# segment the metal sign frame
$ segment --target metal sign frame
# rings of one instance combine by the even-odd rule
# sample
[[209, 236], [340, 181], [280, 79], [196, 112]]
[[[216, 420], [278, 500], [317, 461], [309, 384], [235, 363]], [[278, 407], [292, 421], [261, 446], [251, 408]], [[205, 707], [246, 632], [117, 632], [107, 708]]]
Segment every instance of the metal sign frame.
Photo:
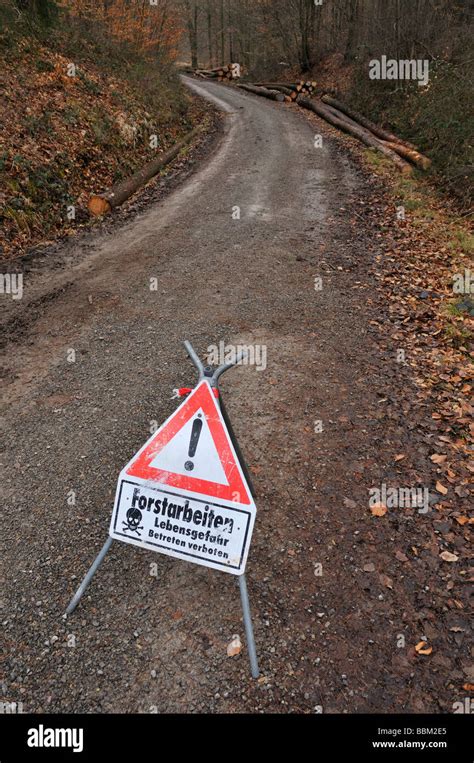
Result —
[[[249, 471], [233, 429], [219, 389], [219, 380], [224, 373], [245, 358], [247, 354], [243, 352], [237, 355], [233, 362], [226, 363], [215, 369], [209, 366], [205, 367], [189, 341], [185, 341], [184, 346], [199, 375], [197, 384], [206, 379], [212, 388], [218, 391], [216, 398], [218, 403], [233, 446], [249, 488], [251, 495], [255, 500], [255, 491]], [[256, 679], [260, 676], [253, 627], [245, 573], [238, 576], [243, 616], [252, 677]], [[74, 611], [97, 570], [104, 559], [114, 540], [115, 539], [109, 536], [71, 600], [64, 615], [69, 616]]]

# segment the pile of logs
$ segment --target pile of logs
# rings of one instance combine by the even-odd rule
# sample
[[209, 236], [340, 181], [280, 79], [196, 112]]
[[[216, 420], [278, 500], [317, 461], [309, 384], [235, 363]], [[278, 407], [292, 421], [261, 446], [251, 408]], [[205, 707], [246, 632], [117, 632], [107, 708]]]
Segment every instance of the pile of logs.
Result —
[[314, 81], [305, 81], [301, 80], [295, 83], [286, 83], [288, 82], [276, 83], [265, 82], [253, 83], [257, 86], [279, 91], [288, 96], [293, 102], [300, 96], [312, 96], [316, 88], [317, 83]]
[[240, 88], [253, 93], [276, 101], [283, 102], [291, 102], [292, 98], [287, 94], [276, 89], [271, 89], [263, 87], [259, 87], [254, 85], [245, 83], [241, 83], [236, 86]]
[[427, 170], [431, 164], [431, 160], [419, 152], [414, 145], [375, 124], [361, 114], [330, 95], [324, 94], [320, 100], [312, 100], [305, 98], [299, 98], [297, 102], [300, 106], [309, 109], [342, 131], [356, 138], [366, 145], [376, 150], [392, 160], [402, 172], [407, 173], [411, 172], [411, 164], [422, 170]]
[[431, 164], [431, 160], [419, 152], [414, 145], [402, 139], [385, 129], [380, 127], [353, 109], [331, 95], [326, 93], [319, 99], [311, 99], [306, 96], [313, 93], [316, 87], [316, 82], [300, 82], [294, 84], [288, 83], [274, 83], [264, 82], [252, 84], [241, 84], [237, 86], [258, 95], [278, 101], [293, 101], [302, 107], [312, 111], [335, 127], [352, 136], [391, 159], [402, 172], [409, 173], [413, 165], [422, 170], [427, 170]]
[[219, 81], [238, 79], [241, 73], [236, 69], [235, 64], [228, 64], [228, 65], [210, 69], [202, 69], [190, 70], [197, 76], [206, 79], [216, 79]]

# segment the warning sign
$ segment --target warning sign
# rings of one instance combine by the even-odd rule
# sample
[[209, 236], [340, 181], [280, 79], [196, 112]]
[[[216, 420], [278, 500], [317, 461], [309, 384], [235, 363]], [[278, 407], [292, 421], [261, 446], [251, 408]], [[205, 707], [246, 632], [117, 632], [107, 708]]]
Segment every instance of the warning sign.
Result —
[[131, 544], [154, 549], [159, 552], [238, 575], [244, 572], [256, 512], [256, 508], [226, 427], [217, 401], [208, 382], [204, 380], [141, 449], [120, 474], [110, 529], [110, 536]]

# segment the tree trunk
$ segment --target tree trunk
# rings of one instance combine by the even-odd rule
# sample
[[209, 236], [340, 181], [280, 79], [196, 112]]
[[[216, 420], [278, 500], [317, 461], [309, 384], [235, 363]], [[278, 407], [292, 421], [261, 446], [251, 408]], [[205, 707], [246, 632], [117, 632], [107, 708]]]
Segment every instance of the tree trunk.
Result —
[[191, 65], [193, 69], [198, 69], [198, 9], [197, 0], [196, 0], [191, 4], [190, 0], [186, 0], [185, 4], [187, 19], [187, 25], [191, 55]]
[[302, 71], [308, 71], [311, 66], [310, 41], [310, 27], [312, 15], [312, 9], [314, 12], [314, 4], [313, 0], [300, 0], [299, 20], [300, 24], [300, 62]]
[[207, 16], [208, 38], [208, 46], [209, 62], [209, 66], [212, 67], [213, 65], [213, 55], [212, 32], [212, 17], [211, 0], [208, 0], [207, 7]]
[[238, 87], [255, 94], [280, 102], [285, 102], [285, 96], [283, 93], [271, 90], [264, 88], [258, 87], [248, 84], [242, 84], [244, 83], [236, 85]]
[[225, 63], [225, 0], [221, 0], [221, 65], [223, 66]]
[[342, 112], [358, 123], [372, 132], [378, 137], [389, 142], [399, 143], [406, 146], [411, 149], [416, 150], [416, 147], [412, 144], [396, 136], [390, 132], [380, 127], [365, 117], [355, 110], [333, 97], [326, 94], [322, 96], [322, 101]]
[[198, 68], [198, 7], [197, 2], [194, 2], [194, 15], [192, 29], [191, 47], [192, 57], [192, 64], [193, 68]]
[[95, 215], [101, 215], [120, 205], [158, 173], [161, 169], [174, 159], [184, 147], [200, 133], [201, 128], [197, 128], [192, 131], [181, 141], [162, 154], [146, 164], [129, 178], [115, 185], [108, 191], [101, 194], [93, 195], [89, 201], [88, 206], [91, 213]]
[[386, 146], [371, 133], [369, 131], [350, 122], [345, 119], [337, 117], [330, 108], [326, 107], [323, 103], [310, 100], [299, 96], [297, 103], [305, 108], [311, 110], [318, 115], [334, 126], [358, 139], [366, 145], [377, 150], [392, 160], [400, 170], [405, 174], [411, 173], [412, 167], [391, 149]]
[[402, 157], [408, 160], [420, 169], [427, 170], [431, 165], [431, 160], [427, 157], [416, 150], [408, 147], [400, 142], [396, 142], [382, 141], [384, 145], [396, 152]]
[[344, 57], [344, 61], [347, 62], [354, 58], [356, 35], [357, 37], [357, 31], [359, 27], [357, 22], [359, 11], [359, 0], [349, 0], [348, 30], [348, 32]]

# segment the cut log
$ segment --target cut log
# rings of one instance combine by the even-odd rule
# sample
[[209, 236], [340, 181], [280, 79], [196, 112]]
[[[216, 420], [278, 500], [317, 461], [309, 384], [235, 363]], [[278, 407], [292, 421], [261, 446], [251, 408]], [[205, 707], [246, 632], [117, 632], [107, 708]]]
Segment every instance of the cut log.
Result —
[[313, 101], [303, 97], [299, 97], [297, 103], [301, 106], [312, 111], [334, 126], [358, 139], [366, 145], [374, 149], [388, 157], [394, 162], [401, 172], [408, 175], [412, 170], [411, 166], [394, 151], [385, 145], [370, 132], [362, 127], [357, 126], [344, 119], [337, 117], [332, 110], [328, 108], [325, 104], [317, 101]]
[[[406, 159], [420, 169], [427, 170], [431, 165], [431, 160], [417, 151], [416, 149], [413, 149], [402, 143], [383, 140], [379, 139], [386, 147], [394, 151], [403, 158]], [[335, 116], [347, 122], [356, 128], [361, 126], [356, 121], [334, 107], [324, 100], [324, 103], [327, 109]]]
[[260, 87], [264, 87], [268, 89], [274, 89], [284, 93], [285, 95], [289, 95], [292, 100], [296, 100], [301, 91], [297, 90], [297, 86], [290, 83], [279, 83], [261, 82], [256, 83], [250, 83], [255, 86]]
[[115, 185], [108, 191], [101, 194], [95, 194], [89, 199], [88, 207], [91, 213], [95, 215], [102, 215], [121, 205], [125, 201], [152, 178], [164, 167], [172, 161], [189, 142], [193, 140], [201, 131], [201, 126], [193, 130], [182, 140], [163, 153], [146, 164], [129, 178]]
[[381, 139], [393, 143], [400, 143], [416, 151], [416, 146], [398, 137], [392, 133], [377, 125], [355, 110], [330, 95], [326, 94], [321, 97], [323, 102], [337, 109], [345, 114], [357, 123], [368, 129]]
[[234, 71], [234, 64], [230, 63], [231, 64], [223, 65], [218, 67], [206, 69], [197, 69], [192, 72], [197, 76], [204, 78], [208, 78], [217, 79], [218, 81], [229, 80], [238, 78]]
[[326, 109], [336, 117], [343, 120], [351, 125], [356, 128], [361, 128], [361, 125], [345, 114], [334, 107], [328, 104], [324, 103]]
[[195, 74], [197, 76], [206, 79], [217, 79], [218, 75], [214, 73], [208, 73], [200, 71], [196, 71]]
[[262, 87], [258, 87], [253, 85], [241, 83], [237, 85], [237, 87], [253, 93], [276, 101], [283, 102], [285, 101], [285, 95], [279, 91], [267, 89]]
[[277, 89], [284, 88], [289, 89], [293, 91], [298, 92], [296, 89], [296, 85], [286, 82], [275, 82], [277, 83], [269, 82], [254, 82], [253, 84], [254, 86], [263, 87], [270, 89], [274, 88]]
[[292, 100], [297, 99], [298, 93], [290, 88], [289, 87], [277, 84], [269, 84], [264, 86], [268, 89], [272, 90], [276, 90], [282, 93], [287, 96]]
[[93, 195], [90, 199], [88, 203], [88, 208], [91, 213], [95, 216], [99, 216], [107, 213], [111, 211], [111, 207], [110, 203], [106, 199], [106, 198], [100, 195]]
[[402, 157], [410, 161], [420, 169], [427, 171], [431, 165], [431, 160], [427, 157], [416, 150], [409, 147], [404, 144], [386, 141], [380, 141], [386, 146], [396, 152]]

